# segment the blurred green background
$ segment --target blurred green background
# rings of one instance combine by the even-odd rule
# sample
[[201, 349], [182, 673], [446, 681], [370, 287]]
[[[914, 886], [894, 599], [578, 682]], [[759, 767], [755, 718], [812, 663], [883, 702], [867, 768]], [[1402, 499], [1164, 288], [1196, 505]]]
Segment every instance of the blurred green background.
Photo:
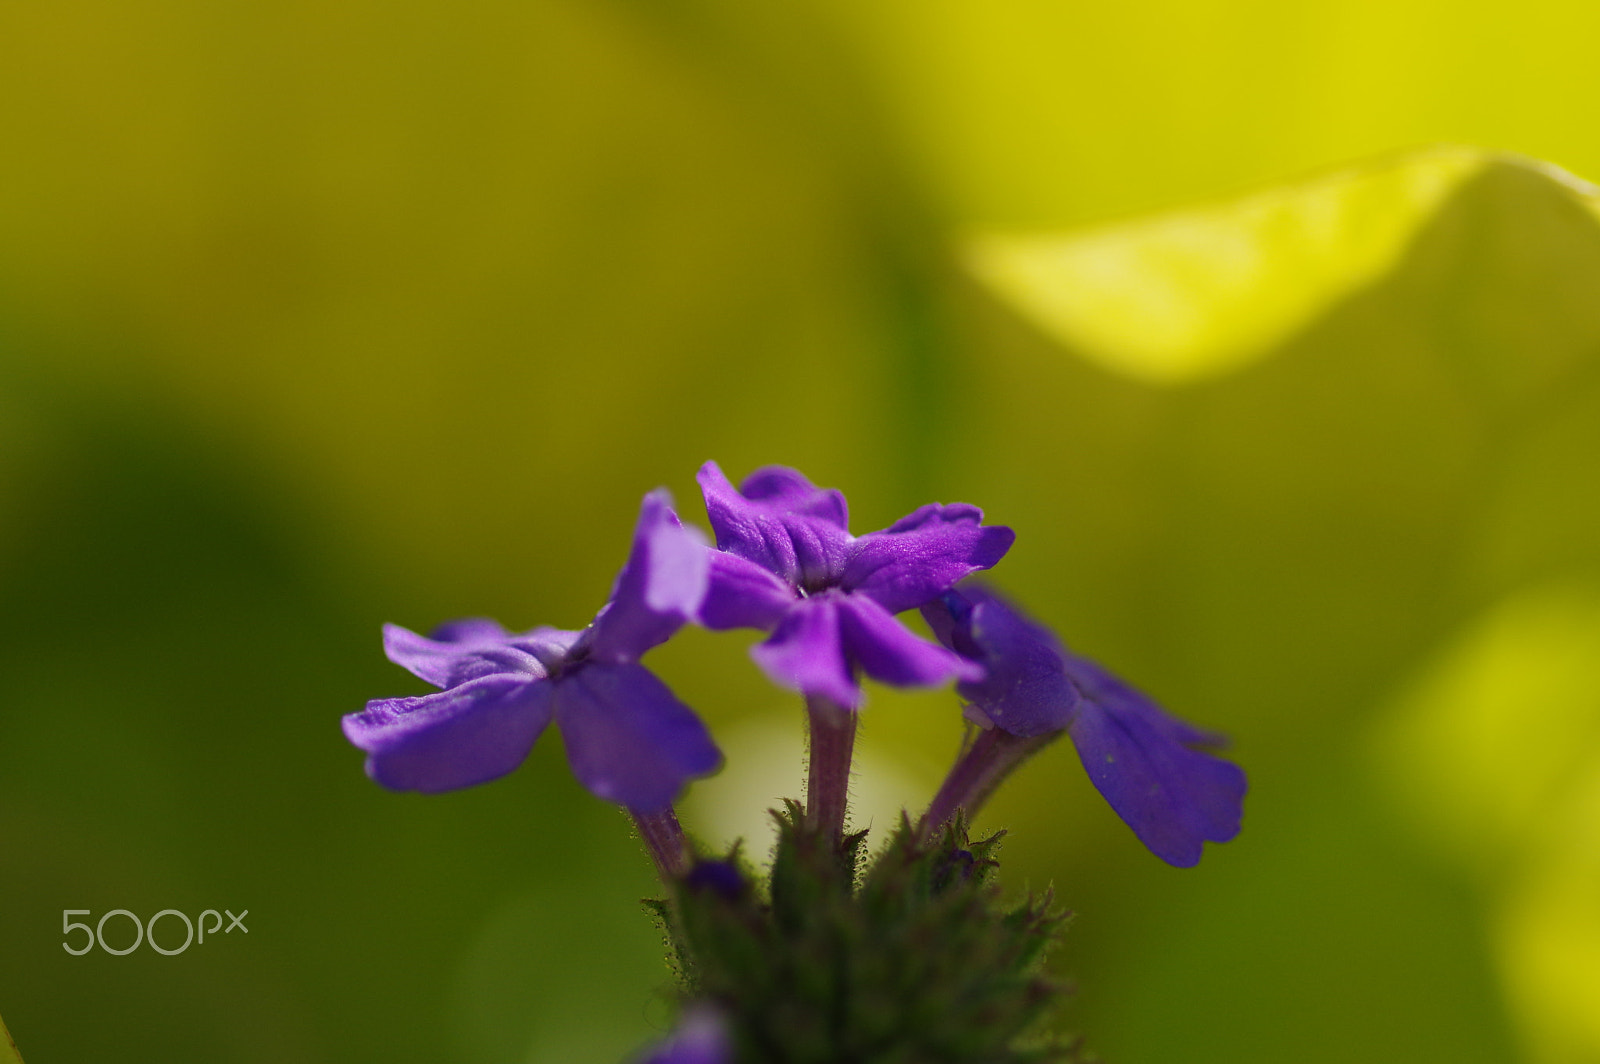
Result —
[[[1600, 176], [1593, 47], [1600, 8], [1574, 3], [1080, 4], [687, 0], [427, 4], [68, 0], [0, 6], [0, 947], [0, 1010], [28, 1061], [439, 1061], [557, 1064], [618, 1061], [668, 1022], [662, 944], [637, 903], [653, 886], [623, 817], [573, 784], [553, 732], [512, 777], [452, 796], [388, 795], [366, 780], [337, 720], [370, 698], [424, 689], [380, 655], [378, 626], [488, 613], [515, 627], [586, 622], [621, 561], [640, 494], [662, 483], [703, 523], [691, 475], [709, 457], [733, 474], [781, 461], [849, 494], [859, 534], [931, 499], [976, 501], [1020, 536], [995, 578], [1074, 644], [1132, 677], [1183, 716], [1230, 732], [1253, 782], [1243, 835], [1185, 872], [1151, 858], [1097, 798], [1065, 743], [1028, 766], [983, 819], [1009, 828], [1008, 883], [1053, 886], [1078, 916], [1055, 966], [1079, 988], [1068, 1022], [1112, 1062], [1600, 1062], [1600, 213], [1580, 183], [1516, 158], [1418, 145], [1481, 144]], [[739, 636], [686, 632], [650, 661], [712, 724], [730, 762], [686, 800], [685, 820], [713, 840], [747, 829], [798, 774], [799, 712], [755, 673]], [[871, 691], [857, 791], [862, 824], [929, 796], [960, 735], [952, 694]], [[249, 910], [248, 927], [173, 956], [63, 953], [60, 912]]]

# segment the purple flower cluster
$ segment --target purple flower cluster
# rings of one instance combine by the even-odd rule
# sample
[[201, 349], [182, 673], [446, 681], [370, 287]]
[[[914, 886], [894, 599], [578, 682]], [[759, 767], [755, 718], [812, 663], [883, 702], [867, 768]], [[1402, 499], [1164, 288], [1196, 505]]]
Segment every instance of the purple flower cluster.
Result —
[[[1065, 651], [1051, 634], [987, 590], [958, 582], [999, 562], [1015, 540], [1010, 528], [982, 524], [982, 511], [966, 504], [924, 506], [882, 530], [853, 537], [843, 494], [818, 488], [793, 469], [770, 467], [755, 471], [736, 489], [713, 462], [698, 473], [716, 546], [680, 523], [664, 490], [646, 495], [627, 559], [604, 606], [581, 632], [543, 627], [513, 634], [487, 618], [452, 621], [425, 637], [391, 624], [383, 631], [387, 657], [442, 690], [427, 696], [376, 700], [344, 719], [344, 734], [367, 755], [367, 775], [393, 789], [441, 792], [490, 781], [517, 767], [552, 720], [559, 724], [573, 774], [592, 794], [631, 810], [664, 875], [689, 867], [671, 806], [690, 780], [716, 772], [722, 758], [701, 720], [638, 660], [689, 622], [715, 630], [752, 627], [769, 633], [750, 653], [774, 684], [804, 693], [812, 716], [813, 798], [841, 828], [861, 675], [895, 686], [935, 686], [954, 680], [981, 735], [966, 750], [923, 820], [930, 832], [960, 808], [970, 813], [1023, 758], [1063, 731], [1071, 736], [1095, 785], [1153, 853], [1178, 866], [1196, 863], [1203, 841], [1224, 841], [1237, 833], [1245, 782], [1240, 769], [1205, 752], [1221, 741], [1172, 717], [1098, 666]], [[915, 636], [894, 615], [920, 608], [940, 643]]]
[[765, 468], [751, 475], [737, 492], [713, 461], [698, 474], [718, 549], [711, 555], [710, 584], [700, 621], [710, 629], [754, 628], [772, 632], [752, 653], [773, 683], [853, 709], [861, 703], [858, 672], [893, 686], [934, 686], [955, 678], [979, 680], [984, 671], [959, 655], [916, 637], [892, 616], [932, 601], [969, 573], [994, 566], [1011, 547], [1015, 534], [1007, 527], [981, 525], [982, 511], [970, 505], [925, 505], [884, 530], [853, 538], [848, 531], [847, 505], [841, 492], [819, 490], [793, 469]]

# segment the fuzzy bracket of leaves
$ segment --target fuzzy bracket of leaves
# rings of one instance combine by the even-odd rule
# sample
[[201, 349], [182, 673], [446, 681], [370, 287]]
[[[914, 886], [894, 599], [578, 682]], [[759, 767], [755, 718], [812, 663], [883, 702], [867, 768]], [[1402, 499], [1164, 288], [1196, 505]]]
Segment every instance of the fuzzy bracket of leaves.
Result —
[[1074, 1048], [1048, 1033], [1048, 1022], [1066, 989], [1041, 973], [1044, 957], [1060, 938], [1069, 915], [1055, 908], [1049, 893], [1002, 905], [994, 857], [1003, 831], [974, 842], [958, 821], [927, 843], [905, 819], [877, 859], [863, 869], [865, 831], [838, 842], [807, 827], [798, 804], [773, 812], [780, 826], [770, 881], [764, 896], [736, 848], [726, 860], [701, 860], [667, 900], [645, 903], [665, 927], [686, 1001], [711, 1002], [727, 1019], [739, 1064], [905, 1064], [979, 1062], [998, 1064], [1080, 1060]]

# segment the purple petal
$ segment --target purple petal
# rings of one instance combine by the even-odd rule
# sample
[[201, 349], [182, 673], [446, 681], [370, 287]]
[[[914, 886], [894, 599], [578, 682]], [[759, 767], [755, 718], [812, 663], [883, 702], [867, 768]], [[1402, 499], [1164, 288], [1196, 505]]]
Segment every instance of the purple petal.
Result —
[[882, 531], [886, 533], [899, 533], [915, 531], [944, 524], [962, 522], [974, 524], [981, 524], [983, 514], [981, 509], [975, 505], [963, 503], [946, 504], [930, 503], [922, 506], [901, 518]]
[[893, 686], [937, 686], [955, 678], [978, 680], [985, 674], [982, 666], [962, 658], [958, 654], [916, 636], [873, 599], [858, 595], [841, 595], [837, 600], [841, 636], [848, 655], [872, 678]]
[[508, 646], [526, 652], [543, 664], [546, 672], [552, 671], [565, 660], [569, 653], [584, 637], [585, 631], [563, 630], [547, 626], [541, 626], [527, 632], [515, 635], [508, 641]]
[[1064, 655], [1066, 672], [1074, 683], [1088, 698], [1116, 712], [1137, 714], [1147, 720], [1158, 732], [1171, 741], [1187, 746], [1218, 750], [1225, 749], [1229, 744], [1227, 737], [1219, 733], [1199, 728], [1165, 711], [1149, 697], [1092, 660], [1069, 653]]
[[697, 531], [683, 527], [671, 507], [669, 495], [661, 489], [644, 496], [630, 555], [614, 584], [611, 599], [595, 619], [591, 655], [597, 660], [625, 663], [637, 660], [644, 652], [666, 640], [699, 611], [706, 589], [709, 549]]
[[944, 645], [971, 659], [982, 660], [985, 652], [972, 641], [970, 620], [973, 603], [959, 590], [951, 589], [923, 606], [920, 611], [936, 638]]
[[1247, 777], [1237, 766], [1192, 747], [1218, 747], [1226, 740], [1165, 713], [1154, 701], [1097, 664], [1066, 651], [1048, 629], [1032, 621], [997, 594], [979, 584], [967, 584], [922, 609], [941, 641], [985, 663], [989, 674], [982, 682], [958, 684], [958, 691], [997, 728], [1022, 737], [1046, 735], [1066, 727], [1095, 786], [1147, 847], [1165, 861], [1184, 868], [1199, 862], [1204, 841], [1224, 842], [1239, 832]]
[[791, 468], [780, 466], [767, 466], [752, 472], [741, 485], [740, 492], [747, 500], [762, 502], [772, 506], [828, 521], [844, 531], [848, 531], [848, 507], [844, 495], [836, 489], [818, 489], [803, 475]]
[[[1068, 656], [1051, 631], [1023, 616], [997, 595], [982, 589], [963, 590], [975, 599], [960, 631], [988, 670], [987, 678], [958, 685], [958, 692], [996, 726], [1012, 734], [1027, 738], [1058, 732], [1068, 726], [1083, 699], [1064, 668]], [[923, 614], [939, 612], [931, 606]], [[963, 645], [959, 636], [955, 645]]]
[[1014, 532], [1003, 526], [981, 526], [982, 511], [967, 504], [928, 504], [885, 529], [855, 539], [840, 582], [845, 588], [870, 595], [893, 614], [927, 604], [973, 571], [990, 568], [1002, 558], [1014, 541]]
[[836, 596], [826, 596], [796, 601], [769, 639], [751, 648], [751, 655], [772, 681], [782, 687], [824, 697], [841, 706], [854, 709], [861, 703], [861, 691], [852, 676], [842, 643]]
[[672, 1034], [643, 1058], [640, 1064], [732, 1064], [734, 1057], [724, 1022], [717, 1014], [706, 1008], [701, 1007], [687, 1013]]
[[523, 676], [500, 674], [475, 679], [440, 693], [419, 697], [369, 701], [364, 712], [343, 717], [343, 732], [352, 743], [368, 753], [366, 772], [377, 782], [392, 789], [437, 793], [479, 784], [509, 773], [524, 760], [551, 717], [549, 683]]
[[1151, 702], [1105, 705], [1086, 699], [1068, 729], [1091, 780], [1115, 811], [1155, 855], [1176, 867], [1190, 867], [1200, 862], [1203, 841], [1226, 842], [1239, 833], [1247, 784], [1244, 772], [1235, 764], [1189, 748], [1173, 738], [1164, 721], [1171, 720]]
[[727, 861], [706, 859], [696, 861], [682, 881], [691, 891], [712, 893], [728, 901], [736, 901], [749, 893], [751, 886], [735, 865]]
[[755, 628], [771, 631], [798, 599], [794, 589], [786, 582], [761, 566], [736, 555], [718, 551], [709, 551], [709, 577], [707, 593], [699, 614], [700, 623], [713, 630], [726, 630], [736, 628]]
[[698, 716], [645, 667], [635, 664], [589, 663], [554, 682], [556, 710], [570, 766], [578, 781], [596, 796], [642, 813], [659, 812], [672, 804], [690, 780], [713, 773], [721, 763], [721, 755]]
[[536, 678], [545, 676], [545, 667], [529, 647], [516, 645], [543, 630], [515, 638], [496, 622], [485, 618], [471, 618], [442, 624], [427, 638], [398, 625], [386, 624], [383, 629], [385, 656], [422, 679], [439, 687], [451, 687], [475, 678], [504, 673]]
[[751, 498], [735, 490], [714, 461], [705, 463], [698, 475], [718, 549], [752, 561], [796, 586], [821, 587], [836, 579], [841, 571], [851, 539], [844, 526], [845, 504], [841, 494], [817, 490], [793, 470], [765, 469], [746, 481], [758, 494]]
[[463, 644], [489, 644], [503, 642], [510, 634], [499, 623], [491, 619], [474, 617], [454, 620], [439, 624], [430, 632], [429, 639], [446, 643]]

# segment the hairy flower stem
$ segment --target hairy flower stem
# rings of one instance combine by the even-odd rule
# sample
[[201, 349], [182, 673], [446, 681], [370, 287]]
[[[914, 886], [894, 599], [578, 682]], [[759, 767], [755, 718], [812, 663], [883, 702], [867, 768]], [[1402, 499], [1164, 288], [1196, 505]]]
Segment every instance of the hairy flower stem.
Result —
[[684, 833], [672, 807], [668, 807], [660, 812], [646, 814], [635, 810], [629, 810], [640, 837], [645, 844], [663, 881], [670, 882], [685, 875], [690, 867], [690, 856]]
[[856, 713], [821, 696], [811, 695], [806, 698], [810, 730], [809, 765], [807, 787], [806, 824], [815, 830], [826, 830], [835, 841], [842, 839], [848, 800], [848, 788], [857, 722]]
[[1034, 753], [1057, 737], [1061, 732], [1050, 732], [1036, 737], [1023, 737], [1009, 734], [996, 726], [983, 731], [960, 754], [919, 824], [918, 831], [922, 838], [929, 839], [959, 810], [964, 810], [969, 820], [1010, 773]]

